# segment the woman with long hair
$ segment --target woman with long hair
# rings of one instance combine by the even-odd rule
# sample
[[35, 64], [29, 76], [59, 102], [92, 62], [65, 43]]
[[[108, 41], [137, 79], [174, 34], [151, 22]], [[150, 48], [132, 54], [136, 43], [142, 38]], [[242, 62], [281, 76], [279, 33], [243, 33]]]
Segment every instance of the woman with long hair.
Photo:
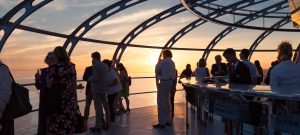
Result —
[[[118, 72], [119, 70], [119, 75], [123, 90], [122, 88], [122, 90], [120, 94], [120, 98], [119, 103], [121, 112], [122, 111], [124, 111], [129, 113], [130, 111], [130, 102], [128, 96], [129, 98], [129, 78], [128, 73], [126, 69], [122, 63], [119, 63], [117, 66]], [[122, 96], [125, 100], [126, 104], [126, 111], [122, 103]]]
[[260, 85], [263, 80], [263, 70], [261, 66], [259, 61], [257, 59], [254, 63], [256, 67], [259, 74], [259, 76], [257, 78], [257, 83], [255, 84]]
[[57, 60], [57, 63], [50, 66], [48, 70], [47, 82], [47, 86], [48, 90], [47, 96], [52, 96], [47, 98], [48, 106], [48, 118], [47, 122], [48, 134], [62, 135], [71, 134], [74, 132], [77, 119], [80, 114], [79, 107], [77, 103], [76, 86], [77, 88], [76, 79], [76, 72], [75, 65], [71, 62], [69, 57], [66, 51], [63, 47], [60, 46], [55, 48], [53, 52]]

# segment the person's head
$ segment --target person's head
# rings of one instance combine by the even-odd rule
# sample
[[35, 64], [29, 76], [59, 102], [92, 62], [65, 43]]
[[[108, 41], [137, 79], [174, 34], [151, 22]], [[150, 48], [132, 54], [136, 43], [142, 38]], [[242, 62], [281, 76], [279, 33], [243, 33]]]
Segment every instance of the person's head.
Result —
[[66, 51], [62, 46], [59, 46], [55, 48], [53, 52], [56, 58], [58, 64], [59, 63], [63, 63], [70, 62], [70, 59]]
[[91, 55], [93, 65], [95, 62], [96, 64], [96, 62], [101, 60], [101, 56], [99, 52], [93, 52]]
[[126, 70], [125, 66], [121, 63], [120, 63], [118, 64], [117, 65], [117, 69], [120, 71]]
[[278, 50], [277, 48], [278, 53], [278, 57], [277, 57], [280, 62], [282, 61], [291, 60], [291, 58], [293, 54], [292, 50], [293, 52], [292, 46], [289, 42], [285, 41], [283, 42], [281, 42], [278, 46]]
[[234, 49], [230, 48], [226, 49], [223, 53], [223, 57], [224, 56], [228, 63], [233, 63], [237, 61], [238, 60], [236, 56], [236, 51]]
[[206, 60], [202, 58], [199, 60], [199, 67], [206, 67]]
[[172, 52], [168, 49], [167, 49], [163, 51], [163, 58], [172, 58]]
[[241, 60], [247, 60], [250, 54], [250, 51], [247, 49], [242, 49], [240, 53], [240, 55], [239, 55]]
[[112, 67], [113, 62], [110, 60], [106, 59], [102, 61], [104, 62], [102, 63], [105, 63], [109, 68], [110, 70]]
[[215, 60], [217, 64], [221, 63], [222, 59], [221, 55], [216, 55], [215, 58]]
[[256, 67], [261, 67], [260, 62], [257, 60], [255, 60], [254, 65], [255, 63]]
[[187, 64], [186, 67], [186, 69], [191, 69], [191, 65], [189, 64]]
[[46, 64], [50, 66], [56, 63], [56, 61], [57, 61], [54, 53], [53, 52], [49, 52], [45, 58], [44, 61]]

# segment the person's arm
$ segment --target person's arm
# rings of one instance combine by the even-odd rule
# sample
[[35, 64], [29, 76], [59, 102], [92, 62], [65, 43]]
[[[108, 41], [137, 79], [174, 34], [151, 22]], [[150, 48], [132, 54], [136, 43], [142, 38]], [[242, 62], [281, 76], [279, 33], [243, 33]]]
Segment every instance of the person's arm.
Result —
[[250, 70], [246, 64], [245, 69], [244, 75], [246, 76], [242, 77], [242, 78], [246, 79], [243, 81], [248, 84], [253, 84], [252, 81], [253, 81], [251, 75]]
[[46, 81], [47, 85], [46, 83], [47, 87], [47, 88], [51, 88], [53, 86], [54, 82], [54, 79], [55, 81], [57, 76], [55, 75], [57, 75], [56, 71], [56, 67], [52, 66], [51, 67], [50, 66], [48, 70], [47, 83]]
[[256, 84], [259, 77], [259, 73], [255, 65], [253, 63], [253, 67], [255, 76], [253, 78], [253, 82], [251, 82], [255, 85]]
[[207, 77], [210, 77], [210, 74], [208, 68], [204, 68], [206, 69]]
[[[86, 68], [84, 73], [83, 78], [84, 81], [88, 81], [89, 77], [90, 77], [89, 73], [88, 69], [89, 71], [89, 68]], [[91, 69], [90, 68], [90, 70], [91, 70]]]
[[212, 75], [215, 75], [215, 71], [216, 72], [214, 67], [216, 66], [212, 65], [211, 72]]
[[162, 63], [160, 62], [156, 65], [155, 70], [156, 77], [157, 76], [161, 75], [161, 69], [162, 71], [161, 66]]
[[110, 84], [109, 83], [109, 87], [114, 86], [119, 84], [118, 77], [117, 73], [113, 71], [113, 78], [114, 78]]
[[225, 76], [228, 76], [228, 69], [226, 64], [224, 63], [222, 67], [223, 68], [222, 71], [223, 71]]
[[96, 82], [97, 81], [97, 77], [96, 74], [98, 70], [96, 65], [93, 65], [92, 70], [93, 73], [92, 74], [88, 79], [88, 81], [92, 82]]
[[270, 80], [269, 85], [270, 83], [271, 88], [275, 88], [279, 86], [279, 82], [276, 72], [275, 73], [273, 69], [270, 74]]
[[[7, 104], [10, 100], [10, 99], [12, 92], [11, 86], [12, 84], [12, 79], [10, 74], [9, 71], [8, 67], [4, 66], [5, 65], [0, 65], [0, 118], [1, 118], [5, 110]], [[1, 131], [1, 126], [0, 129]]]
[[117, 77], [116, 76], [110, 85], [109, 83], [110, 88], [112, 86], [118, 85], [119, 82], [118, 81]]
[[36, 78], [35, 81], [35, 86], [37, 90], [41, 90], [42, 88], [42, 83], [40, 79], [41, 78]]
[[179, 79], [181, 79], [187, 76], [185, 76], [185, 71], [184, 69], [180, 75]]

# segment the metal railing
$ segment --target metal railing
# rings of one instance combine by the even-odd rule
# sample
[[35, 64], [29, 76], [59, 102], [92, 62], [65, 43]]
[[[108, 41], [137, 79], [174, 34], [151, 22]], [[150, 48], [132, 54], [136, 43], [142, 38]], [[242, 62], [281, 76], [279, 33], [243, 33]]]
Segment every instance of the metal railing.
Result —
[[[158, 91], [147, 91], [145, 92], [141, 92], [131, 93], [128, 95], [137, 95], [148, 94], [155, 93]], [[132, 80], [137, 79], [155, 79], [155, 77], [131, 77], [131, 79], [134, 79]], [[24, 84], [20, 84], [25, 87], [28, 86], [33, 86], [36, 84], [34, 83], [28, 83]], [[30, 113], [36, 112], [40, 110], [38, 109], [33, 109]], [[84, 100], [79, 100], [76, 102], [80, 103], [85, 101], [87, 100], [82, 99]], [[83, 80], [77, 80], [77, 82], [86, 82]], [[183, 89], [178, 89], [175, 91], [183, 91]]]

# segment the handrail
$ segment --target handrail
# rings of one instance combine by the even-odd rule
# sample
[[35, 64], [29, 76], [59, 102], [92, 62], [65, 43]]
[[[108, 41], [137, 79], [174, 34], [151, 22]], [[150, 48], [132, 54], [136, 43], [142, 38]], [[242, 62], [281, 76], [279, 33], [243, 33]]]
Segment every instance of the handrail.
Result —
[[[135, 95], [148, 94], [155, 93], [158, 91], [146, 91], [148, 92], [143, 92], [131, 93], [128, 95]], [[39, 109], [35, 109], [30, 112], [30, 113], [34, 112], [39, 111]], [[83, 102], [87, 100], [78, 100], [77, 103]], [[183, 89], [176, 89], [176, 91], [183, 91]]]
[[[137, 95], [146, 94], [155, 93], [158, 91], [149, 91], [145, 92], [141, 92], [131, 93], [128, 95]], [[148, 79], [151, 78], [149, 79], [154, 78], [156, 77], [149, 76], [147, 77], [130, 77], [133, 79]], [[33, 86], [36, 84], [34, 83], [29, 83], [25, 84], [21, 84], [21, 86]], [[39, 109], [33, 109], [30, 113], [34, 112], [39, 111]], [[77, 101], [78, 103], [83, 102], [87, 100], [79, 100]], [[84, 80], [77, 80], [77, 82], [84, 82]], [[183, 91], [183, 89], [178, 89], [175, 91]]]
[[[154, 78], [156, 77], [151, 77], [153, 76], [149, 77], [131, 77], [131, 79], [147, 79]], [[23, 84], [20, 85], [24, 86], [32, 86], [36, 84], [34, 83], [27, 83]], [[77, 80], [77, 82], [84, 82], [84, 80]]]

